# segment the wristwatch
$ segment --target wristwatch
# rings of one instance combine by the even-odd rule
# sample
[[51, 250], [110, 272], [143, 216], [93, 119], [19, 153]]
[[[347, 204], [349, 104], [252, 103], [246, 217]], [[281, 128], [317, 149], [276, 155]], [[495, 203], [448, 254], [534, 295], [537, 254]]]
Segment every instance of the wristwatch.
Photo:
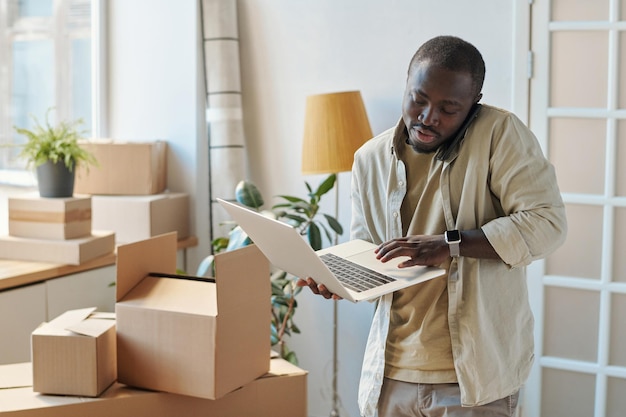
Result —
[[450, 255], [453, 257], [460, 257], [460, 250], [461, 234], [459, 230], [451, 230], [445, 232], [445, 240], [449, 247]]

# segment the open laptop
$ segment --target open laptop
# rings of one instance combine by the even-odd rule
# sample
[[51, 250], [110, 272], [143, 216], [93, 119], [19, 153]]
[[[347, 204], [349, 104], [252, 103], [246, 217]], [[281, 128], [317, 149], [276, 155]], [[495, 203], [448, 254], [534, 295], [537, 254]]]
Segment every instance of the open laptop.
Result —
[[267, 217], [262, 214], [238, 204], [219, 199], [217, 200], [247, 234], [273, 265], [297, 277], [303, 278], [312, 277], [318, 284], [322, 283], [333, 293], [345, 299], [355, 302], [373, 299], [394, 291], [444, 275], [446, 270], [434, 267], [416, 266], [405, 268], [398, 268], [398, 264], [407, 258], [402, 256], [384, 264], [376, 259], [374, 251], [377, 245], [361, 240], [354, 240], [315, 252], [295, 228], [281, 221]]

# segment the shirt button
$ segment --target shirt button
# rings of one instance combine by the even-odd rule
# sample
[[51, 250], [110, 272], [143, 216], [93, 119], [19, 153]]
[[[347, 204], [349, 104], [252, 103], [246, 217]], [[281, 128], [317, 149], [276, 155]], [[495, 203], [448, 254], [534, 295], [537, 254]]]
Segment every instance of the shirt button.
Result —
[[396, 218], [398, 217], [398, 212], [393, 212], [393, 217]]
[[401, 187], [405, 186], [404, 185], [404, 182], [403, 181], [399, 181], [398, 185]]

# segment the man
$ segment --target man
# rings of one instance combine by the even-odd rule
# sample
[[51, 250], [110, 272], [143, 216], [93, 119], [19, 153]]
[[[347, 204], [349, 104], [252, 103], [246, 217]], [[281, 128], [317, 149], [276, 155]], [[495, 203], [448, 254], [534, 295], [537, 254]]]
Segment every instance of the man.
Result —
[[[519, 392], [528, 375], [533, 361], [533, 319], [528, 300], [524, 266], [554, 251], [565, 239], [567, 221], [552, 165], [545, 158], [535, 137], [516, 116], [503, 110], [479, 104], [486, 66], [479, 51], [472, 45], [456, 37], [445, 36], [433, 38], [420, 47], [410, 63], [403, 103], [402, 119], [397, 126], [372, 139], [356, 152], [352, 175], [352, 214], [351, 237], [378, 243], [377, 256], [383, 263], [399, 256], [408, 257], [401, 265], [442, 265], [448, 275], [379, 298], [365, 353], [359, 392], [359, 405], [363, 416], [514, 416]], [[297, 283], [327, 298], [338, 298], [311, 277]]]

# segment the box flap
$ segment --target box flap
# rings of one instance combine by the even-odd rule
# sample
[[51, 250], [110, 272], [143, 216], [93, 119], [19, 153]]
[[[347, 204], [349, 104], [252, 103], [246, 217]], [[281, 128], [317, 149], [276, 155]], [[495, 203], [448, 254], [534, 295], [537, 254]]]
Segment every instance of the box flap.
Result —
[[91, 318], [98, 319], [115, 320], [116, 317], [114, 312], [93, 312], [89, 317]]
[[97, 337], [109, 330], [109, 329], [115, 325], [115, 321], [108, 319], [96, 319], [89, 317], [88, 319], [67, 327], [65, 329], [81, 335], [95, 337]]
[[269, 262], [256, 245], [252, 244], [236, 250], [220, 253], [215, 256], [215, 271], [218, 295], [217, 300], [219, 313], [237, 310], [260, 295], [266, 293], [268, 301], [271, 288]]
[[15, 364], [2, 365], [2, 372], [0, 372], [0, 390], [3, 389], [30, 387], [33, 385], [32, 378], [32, 363], [17, 363]]
[[160, 278], [148, 276], [140, 283], [126, 294], [122, 301], [125, 305], [157, 310], [215, 317], [218, 313], [216, 298], [216, 284], [192, 280], [169, 278]]
[[47, 323], [48, 325], [53, 327], [60, 328], [65, 328], [72, 325], [79, 323], [84, 320], [92, 314], [96, 309], [96, 307], [90, 307], [81, 309], [69, 310], [56, 317], [56, 318]]
[[298, 375], [307, 374], [308, 372], [285, 360], [280, 358], [271, 359], [270, 364], [270, 369], [268, 373], [263, 377], [271, 377], [289, 375]]
[[175, 273], [176, 269], [177, 243], [177, 232], [172, 232], [129, 244], [118, 246], [117, 253], [116, 291], [116, 301], [120, 301], [126, 294], [140, 282], [151, 272]]

